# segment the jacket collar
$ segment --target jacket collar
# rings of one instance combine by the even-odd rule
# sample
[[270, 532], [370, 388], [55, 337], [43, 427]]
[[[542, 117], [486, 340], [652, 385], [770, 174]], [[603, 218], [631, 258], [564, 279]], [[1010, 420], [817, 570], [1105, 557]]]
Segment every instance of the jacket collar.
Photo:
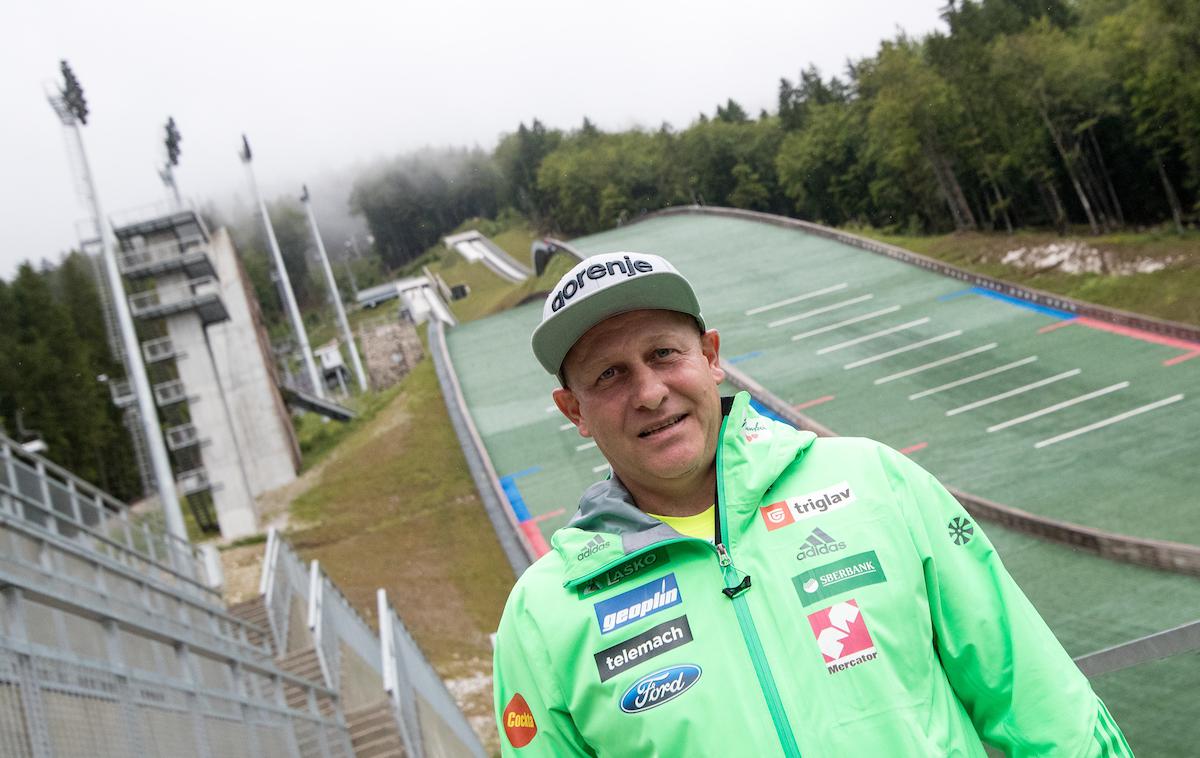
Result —
[[[735, 397], [721, 399], [725, 418], [721, 428], [721, 440], [717, 454], [724, 495], [721, 505], [726, 511], [730, 530], [741, 531], [767, 491], [783, 471], [807, 450], [817, 435], [762, 416], [751, 407], [749, 393], [739, 392]], [[552, 536], [552, 546], [564, 562], [566, 583], [572, 584], [657, 543], [685, 538], [669, 526], [641, 511], [624, 485], [614, 476], [589, 487], [582, 495], [578, 511], [568, 524]]]

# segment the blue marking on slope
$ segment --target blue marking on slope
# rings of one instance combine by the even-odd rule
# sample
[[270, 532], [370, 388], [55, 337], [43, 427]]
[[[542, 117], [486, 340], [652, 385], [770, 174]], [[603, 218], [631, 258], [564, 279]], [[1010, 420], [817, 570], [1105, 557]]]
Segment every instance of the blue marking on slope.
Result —
[[508, 478], [516, 479], [517, 478], [534, 474], [539, 472], [543, 469], [540, 465], [536, 465], [508, 475]]
[[950, 300], [969, 294], [973, 294], [977, 288], [969, 288], [960, 290], [939, 296], [935, 300], [943, 302]]
[[730, 364], [735, 364], [761, 356], [764, 351], [758, 350], [743, 354], [727, 359]]
[[518, 521], [525, 522], [532, 518], [514, 479], [515, 474], [501, 477], [500, 481], [502, 488]]
[[1055, 309], [981, 287], [972, 287], [972, 291], [976, 294], [998, 300], [1062, 320], [1068, 320], [1076, 318], [1076, 314]]
[[780, 416], [754, 398], [752, 397], [750, 401], [750, 406], [761, 415], [776, 421], [786, 424], [791, 425], [788, 420]]

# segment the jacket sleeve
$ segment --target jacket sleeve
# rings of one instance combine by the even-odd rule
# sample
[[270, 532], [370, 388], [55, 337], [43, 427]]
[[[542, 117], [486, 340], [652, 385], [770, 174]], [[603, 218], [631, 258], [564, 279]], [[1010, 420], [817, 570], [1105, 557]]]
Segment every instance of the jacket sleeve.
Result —
[[1124, 737], [1088, 682], [1002, 564], [994, 548], [978, 524], [932, 475], [896, 451], [881, 446], [881, 457], [921, 558], [933, 629], [935, 647], [950, 684], [965, 707], [982, 739], [1010, 756], [1133, 756]]
[[585, 743], [565, 705], [565, 701], [554, 676], [551, 660], [540, 630], [525, 614], [522, 600], [523, 594], [519, 587], [510, 598], [499, 627], [495, 644], [493, 677], [494, 699], [502, 756], [516, 758], [551, 758], [596, 755]]

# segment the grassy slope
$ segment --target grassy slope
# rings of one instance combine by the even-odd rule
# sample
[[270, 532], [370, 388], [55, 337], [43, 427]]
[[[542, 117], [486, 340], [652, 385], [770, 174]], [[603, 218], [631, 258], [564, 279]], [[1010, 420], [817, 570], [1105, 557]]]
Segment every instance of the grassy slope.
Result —
[[1122, 276], [1052, 272], [1039, 273], [999, 263], [1005, 252], [1068, 240], [1048, 232], [1020, 232], [1013, 235], [973, 233], [920, 237], [893, 235], [869, 229], [850, 229], [855, 233], [902, 247], [972, 271], [1085, 301], [1179, 322], [1200, 326], [1200, 233], [1191, 232], [1181, 235], [1165, 232], [1111, 234], [1097, 237], [1082, 236], [1074, 239], [1127, 260], [1142, 258], [1172, 258], [1177, 259], [1162, 271]]
[[299, 527], [287, 536], [305, 560], [316, 559], [363, 617], [377, 625], [375, 591], [382, 586], [422, 650], [443, 678], [468, 684], [457, 689], [463, 705], [487, 745], [494, 745], [489, 679], [478, 679], [481, 672], [490, 674], [491, 650], [488, 636], [496, 627], [513, 577], [476, 492], [442, 400], [432, 363], [426, 358], [391, 393], [390, 401], [371, 418], [347, 433], [315, 485], [292, 504], [292, 514]]

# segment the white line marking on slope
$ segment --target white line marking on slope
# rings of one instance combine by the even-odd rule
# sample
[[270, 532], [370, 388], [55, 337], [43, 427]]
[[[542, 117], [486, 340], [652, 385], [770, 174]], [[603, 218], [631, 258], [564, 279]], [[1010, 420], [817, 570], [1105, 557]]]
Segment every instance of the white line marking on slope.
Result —
[[823, 327], [795, 335], [791, 337], [794, 342], [809, 337], [835, 330], [844, 326], [872, 319], [898, 311], [902, 306], [896, 305], [881, 310], [855, 317]]
[[762, 306], [745, 311], [745, 316], [752, 316], [775, 308], [793, 304], [804, 300], [844, 289], [848, 286], [847, 283], [841, 283], [836, 285]]
[[986, 431], [990, 433], [1023, 423], [1091, 399], [1128, 387], [1131, 382], [1126, 381], [1067, 400], [1001, 423], [990, 426]]
[[596, 441], [590, 441], [576, 446], [576, 451], [580, 452], [596, 447]]
[[822, 355], [884, 336], [928, 323], [930, 320], [929, 316], [909, 322], [878, 331], [874, 333], [823, 348], [819, 349], [816, 354]]
[[559, 429], [561, 431], [566, 431], [571, 429], [575, 427], [573, 423], [568, 421], [560, 426]]
[[945, 412], [945, 416], [952, 416], [994, 403], [1050, 384], [1080, 374], [1082, 369], [1078, 368], [1022, 386]]
[[1033, 447], [1041, 448], [1125, 420], [1132, 417], [1179, 401], [1185, 397], [1182, 393], [1164, 399], [1117, 415], [1048, 439], [1037, 442]]
[[1023, 359], [945, 384], [909, 395], [908, 399], [913, 400], [934, 394], [942, 391], [960, 386], [1024, 365], [1037, 361], [1037, 356], [1030, 356]]
[[889, 357], [911, 351], [932, 344], [959, 336], [964, 332], [961, 330], [954, 330], [954, 331], [916, 342], [909, 345], [846, 364], [843, 368], [847, 370], [859, 367], [885, 359]]
[[767, 324], [767, 328], [774, 328], [816, 315], [839, 309], [874, 298], [873, 294], [867, 294], [830, 305], [808, 311], [798, 314], [773, 321]]
[[884, 377], [874, 380], [874, 384], [878, 385], [890, 382], [894, 380], [916, 374], [926, 370], [952, 363], [958, 360], [982, 353], [997, 347], [999, 343], [990, 343], [972, 349]]
[[549, 405], [551, 406], [547, 406], [544, 410], [546, 413], [550, 413], [554, 412], [558, 410], [556, 405]]
[[606, 470], [610, 468], [610, 464], [605, 463], [598, 466], [593, 467], [592, 470], [593, 473], [598, 473], [602, 471]]

